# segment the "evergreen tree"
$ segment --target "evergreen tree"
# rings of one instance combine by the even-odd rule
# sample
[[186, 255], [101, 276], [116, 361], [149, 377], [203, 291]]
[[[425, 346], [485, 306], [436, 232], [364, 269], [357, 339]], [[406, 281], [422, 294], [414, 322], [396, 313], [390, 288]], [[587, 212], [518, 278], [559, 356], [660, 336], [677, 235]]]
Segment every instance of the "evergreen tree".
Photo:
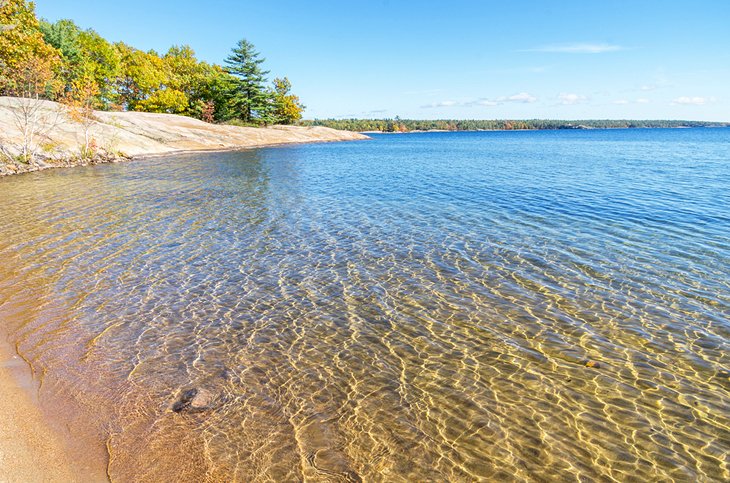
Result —
[[266, 59], [260, 57], [253, 44], [242, 38], [232, 51], [231, 55], [226, 59], [227, 71], [236, 77], [231, 94], [231, 102], [240, 119], [246, 122], [254, 122], [267, 113], [271, 101], [270, 96], [265, 87], [266, 75], [270, 72], [262, 70], [261, 65]]

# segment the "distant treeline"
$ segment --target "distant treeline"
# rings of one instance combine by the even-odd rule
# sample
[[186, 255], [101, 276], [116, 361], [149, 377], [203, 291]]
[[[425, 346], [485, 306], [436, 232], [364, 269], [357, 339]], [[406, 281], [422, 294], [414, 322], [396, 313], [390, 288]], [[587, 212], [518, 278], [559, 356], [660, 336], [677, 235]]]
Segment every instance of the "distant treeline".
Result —
[[400, 132], [439, 130], [448, 131], [507, 130], [544, 130], [567, 129], [600, 129], [623, 128], [670, 128], [693, 127], [730, 127], [730, 123], [726, 122], [683, 121], [677, 120], [543, 120], [539, 119], [527, 120], [418, 120], [394, 118], [396, 119], [322, 119], [301, 121], [302, 125], [315, 126], [323, 126], [337, 129], [362, 132], [367, 131]]

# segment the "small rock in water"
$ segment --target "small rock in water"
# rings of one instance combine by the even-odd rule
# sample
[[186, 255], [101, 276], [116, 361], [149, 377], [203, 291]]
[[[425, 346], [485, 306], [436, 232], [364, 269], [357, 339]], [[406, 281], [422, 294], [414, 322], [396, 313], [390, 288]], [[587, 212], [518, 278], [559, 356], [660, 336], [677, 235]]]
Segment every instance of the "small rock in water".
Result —
[[583, 363], [586, 367], [599, 369], [600, 367], [601, 369], [601, 364], [597, 361], [591, 360], [587, 360], [583, 361]]
[[181, 394], [178, 400], [173, 404], [172, 409], [175, 412], [180, 412], [185, 409], [189, 407], [192, 400], [197, 394], [198, 390], [193, 388], [185, 391]]
[[192, 388], [183, 392], [178, 400], [173, 404], [172, 409], [174, 412], [191, 411], [202, 411], [210, 408], [215, 396], [209, 391], [205, 389]]
[[201, 410], [210, 408], [211, 404], [212, 404], [214, 399], [214, 395], [209, 391], [205, 389], [200, 389], [190, 402], [190, 408], [195, 409]]

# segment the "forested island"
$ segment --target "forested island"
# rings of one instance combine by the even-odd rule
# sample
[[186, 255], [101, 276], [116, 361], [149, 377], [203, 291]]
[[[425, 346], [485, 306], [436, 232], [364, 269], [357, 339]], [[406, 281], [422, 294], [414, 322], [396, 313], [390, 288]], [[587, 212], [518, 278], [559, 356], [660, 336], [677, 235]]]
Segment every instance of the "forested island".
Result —
[[321, 119], [300, 121], [301, 125], [312, 126], [322, 126], [340, 130], [345, 130], [361, 132], [400, 132], [423, 131], [469, 131], [492, 130], [547, 130], [570, 129], [611, 129], [634, 128], [681, 128], [704, 127], [730, 127], [730, 122], [716, 122], [669, 120], [545, 120], [541, 119], [523, 120], [459, 120], [455, 119], [437, 120], [427, 120], [401, 119], [397, 117], [393, 119]]

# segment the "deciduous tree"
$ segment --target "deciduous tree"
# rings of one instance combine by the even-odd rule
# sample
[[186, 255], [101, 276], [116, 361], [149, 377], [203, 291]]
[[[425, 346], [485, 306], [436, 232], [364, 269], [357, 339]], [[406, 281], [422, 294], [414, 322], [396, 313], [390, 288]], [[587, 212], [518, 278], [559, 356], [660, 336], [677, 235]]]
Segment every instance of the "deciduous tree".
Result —
[[40, 21], [39, 27], [44, 36], [44, 40], [59, 51], [61, 58], [61, 63], [59, 71], [59, 75], [64, 85], [64, 92], [70, 90], [72, 83], [79, 74], [83, 59], [82, 49], [79, 38], [82, 31], [70, 20], [60, 20], [54, 23], [50, 23], [45, 21]]
[[279, 123], [286, 124], [291, 124], [295, 123], [301, 119], [305, 106], [301, 104], [298, 96], [291, 94], [291, 84], [287, 77], [274, 79], [273, 84], [273, 93], [274, 115]]
[[28, 164], [35, 161], [40, 146], [39, 141], [44, 138], [62, 122], [61, 110], [54, 104], [46, 106], [44, 98], [54, 98], [57, 92], [58, 83], [54, 81], [54, 74], [50, 60], [32, 57], [14, 64], [14, 68], [6, 70], [8, 81], [6, 85], [7, 93], [18, 98], [17, 102], [11, 110], [16, 128], [22, 133], [22, 140], [19, 149], [18, 160]]
[[167, 88], [154, 90], [147, 98], [140, 101], [135, 105], [135, 110], [149, 112], [161, 113], [180, 114], [184, 112], [188, 109], [188, 99], [185, 93], [175, 89]]
[[0, 94], [7, 93], [12, 87], [13, 83], [22, 80], [18, 78], [13, 79], [13, 75], [19, 75], [25, 77], [25, 69], [30, 65], [40, 64], [54, 71], [60, 62], [59, 52], [45, 41], [39, 29], [39, 24], [35, 14], [33, 3], [22, 0], [4, 0], [0, 5], [0, 23], [3, 27], [0, 31], [0, 71], [2, 75], [0, 82]]
[[35, 15], [33, 3], [22, 0], [5, 0], [0, 6], [0, 24], [10, 28], [0, 29], [0, 94], [14, 96], [20, 98], [11, 110], [15, 125], [22, 135], [21, 145], [17, 149], [17, 159], [23, 162], [30, 163], [34, 162], [39, 148], [39, 141], [60, 123], [61, 116], [57, 109], [45, 109], [44, 99], [55, 99], [59, 85], [56, 76], [61, 56], [56, 49], [45, 42]]
[[80, 151], [81, 157], [85, 159], [91, 159], [95, 154], [91, 134], [91, 128], [97, 121], [94, 110], [99, 92], [97, 82], [94, 76], [93, 68], [90, 64], [86, 64], [86, 71], [81, 73], [72, 83], [70, 89], [66, 94], [64, 101], [70, 119], [82, 126], [84, 138]]
[[154, 52], [144, 52], [130, 47], [120, 42], [116, 47], [121, 59], [121, 74], [117, 81], [117, 87], [120, 97], [120, 101], [123, 107], [129, 110], [144, 110], [142, 102], [148, 98], [166, 82], [166, 75], [162, 59]]

